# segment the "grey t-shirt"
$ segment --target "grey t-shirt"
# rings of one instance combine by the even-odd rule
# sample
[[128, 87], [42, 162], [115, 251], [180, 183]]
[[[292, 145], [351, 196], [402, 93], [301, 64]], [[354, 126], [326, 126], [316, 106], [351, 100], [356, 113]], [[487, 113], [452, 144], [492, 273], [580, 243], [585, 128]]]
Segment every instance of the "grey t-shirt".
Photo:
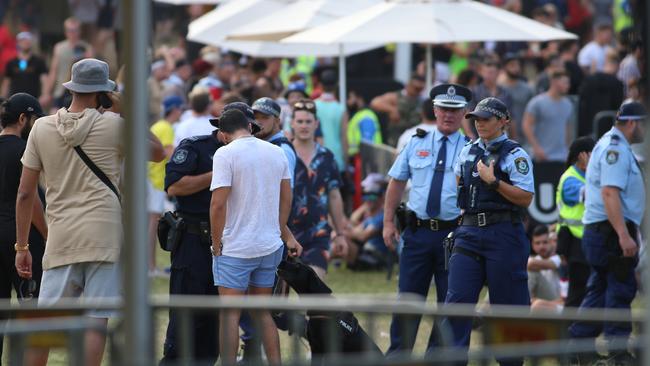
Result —
[[538, 142], [544, 151], [548, 161], [565, 161], [567, 156], [568, 151], [566, 131], [573, 112], [573, 105], [567, 97], [563, 97], [557, 100], [552, 99], [547, 93], [543, 93], [532, 98], [526, 107], [525, 112], [532, 115], [535, 121], [534, 134]]
[[513, 85], [502, 84], [501, 86], [510, 94], [512, 102], [510, 108], [510, 113], [512, 118], [516, 122], [519, 135], [518, 142], [522, 144], [522, 145], [526, 143], [522, 128], [523, 116], [527, 104], [534, 95], [533, 90], [525, 81], [519, 80]]

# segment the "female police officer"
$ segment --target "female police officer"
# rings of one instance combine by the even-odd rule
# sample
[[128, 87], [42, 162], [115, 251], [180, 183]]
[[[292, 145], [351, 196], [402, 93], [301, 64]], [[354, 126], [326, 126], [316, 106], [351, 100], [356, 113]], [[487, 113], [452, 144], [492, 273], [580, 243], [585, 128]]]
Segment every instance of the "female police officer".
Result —
[[[534, 192], [532, 167], [528, 156], [518, 143], [507, 138], [503, 131], [509, 119], [508, 110], [504, 103], [495, 98], [487, 98], [478, 103], [474, 111], [466, 115], [466, 119], [473, 119], [480, 138], [464, 147], [455, 166], [455, 172], [458, 178], [458, 204], [463, 212], [461, 224], [455, 231], [455, 245], [449, 263], [448, 290], [445, 303], [476, 303], [484, 283], [488, 283], [490, 302], [496, 304], [529, 305], [526, 265], [531, 246], [525, 234], [520, 211], [531, 203]], [[469, 345], [472, 319], [450, 318], [443, 321], [453, 330], [454, 346], [465, 347]], [[522, 360], [501, 360], [501, 364], [522, 365]]]

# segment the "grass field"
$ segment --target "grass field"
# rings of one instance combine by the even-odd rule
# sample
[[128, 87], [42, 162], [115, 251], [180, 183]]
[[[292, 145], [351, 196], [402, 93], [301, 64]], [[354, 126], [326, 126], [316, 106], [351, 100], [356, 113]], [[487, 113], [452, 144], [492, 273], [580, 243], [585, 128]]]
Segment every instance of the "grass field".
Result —
[[[366, 294], [376, 296], [394, 296], [397, 285], [396, 274], [388, 281], [385, 272], [353, 272], [343, 267], [330, 266], [327, 282], [335, 294], [344, 295], [357, 294], [361, 295]], [[375, 318], [375, 331], [371, 336], [384, 352], [389, 346], [389, 336], [390, 318], [387, 314]], [[166, 311], [161, 311], [154, 314], [155, 341], [155, 350], [157, 360], [162, 356], [162, 350], [168, 318]], [[414, 351], [417, 354], [423, 354], [425, 350], [432, 323], [429, 319], [423, 319], [417, 339]], [[153, 278], [151, 282], [151, 292], [155, 294], [168, 294], [169, 278]], [[299, 355], [293, 355], [290, 336], [281, 331], [281, 339], [283, 359], [288, 360]], [[67, 365], [67, 356], [64, 350], [53, 350], [50, 355], [48, 365]], [[165, 267], [169, 265], [169, 254], [159, 250], [157, 254], [157, 262], [159, 267]], [[303, 343], [299, 357], [304, 359], [309, 351], [307, 345]], [[7, 355], [9, 346], [5, 343], [5, 353], [2, 364], [8, 364]], [[435, 292], [432, 287], [428, 301], [431, 303], [435, 302]], [[474, 334], [471, 347], [479, 347], [477, 334]], [[365, 316], [357, 314], [361, 324], [365, 325]], [[552, 365], [556, 362], [542, 362], [543, 365]], [[632, 305], [639, 306], [639, 299]], [[107, 359], [108, 355], [106, 355], [104, 364], [108, 364]]]

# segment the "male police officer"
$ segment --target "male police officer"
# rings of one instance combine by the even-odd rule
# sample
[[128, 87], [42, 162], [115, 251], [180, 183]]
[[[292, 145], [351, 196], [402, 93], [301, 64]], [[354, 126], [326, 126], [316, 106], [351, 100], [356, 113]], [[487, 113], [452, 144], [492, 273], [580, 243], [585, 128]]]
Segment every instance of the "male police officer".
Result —
[[[430, 93], [433, 102], [437, 125], [431, 132], [419, 130], [400, 153], [388, 174], [391, 178], [386, 192], [383, 237], [388, 247], [394, 249], [396, 243], [399, 239], [399, 233], [394, 223], [395, 211], [402, 197], [407, 181], [411, 180], [411, 187], [405, 215], [401, 215], [404, 245], [400, 259], [399, 294], [413, 293], [426, 298], [433, 277], [436, 283], [437, 301], [443, 301], [447, 291], [447, 271], [445, 270], [443, 240], [457, 225], [460, 212], [456, 205], [456, 180], [453, 170], [454, 164], [467, 140], [459, 131], [465, 112], [465, 108], [472, 96], [471, 91], [463, 86], [451, 84], [443, 84], [432, 89]], [[406, 325], [402, 317], [393, 317], [391, 328], [391, 345], [387, 353], [389, 355], [402, 351], [410, 352], [414, 343], [420, 318], [410, 318], [413, 323]], [[431, 337], [430, 345], [434, 342]]]
[[[580, 308], [604, 308], [629, 309], [637, 290], [637, 284], [634, 273], [634, 269], [638, 260], [638, 229], [644, 214], [645, 202], [645, 194], [643, 172], [631, 149], [630, 144], [643, 142], [646, 110], [640, 103], [631, 102], [622, 105], [619, 110], [615, 126], [600, 139], [594, 148], [587, 169], [583, 243], [583, 248], [586, 259], [591, 268], [591, 272], [587, 287], [587, 292]], [[628, 337], [631, 331], [630, 323], [577, 323], [573, 324], [569, 329], [572, 336], [578, 338], [594, 338], [603, 332], [606, 339], [614, 337]], [[633, 361], [627, 352], [610, 355], [617, 364], [627, 364]]]
[[[458, 205], [463, 211], [461, 225], [455, 232], [455, 245], [449, 263], [449, 285], [445, 303], [476, 303], [484, 282], [488, 284], [491, 304], [529, 305], [530, 299], [527, 284], [527, 261], [530, 251], [530, 244], [525, 234], [520, 211], [531, 203], [534, 192], [532, 166], [528, 156], [518, 143], [508, 139], [504, 132], [509, 119], [507, 107], [499, 99], [490, 97], [479, 102], [474, 111], [466, 115], [466, 119], [473, 119], [479, 136], [477, 140], [466, 145], [462, 150], [455, 166], [455, 172], [458, 177]], [[455, 346], [465, 347], [469, 345], [472, 319], [451, 318], [443, 320], [443, 325], [451, 326]], [[522, 360], [500, 360], [502, 365], [522, 365]]]
[[[185, 221], [185, 227], [180, 244], [171, 252], [171, 261], [170, 294], [217, 295], [217, 289], [214, 285], [212, 270], [212, 257], [210, 251], [210, 232], [209, 211], [211, 195], [209, 188], [212, 178], [213, 155], [217, 149], [224, 145], [216, 139], [216, 131], [210, 135], [194, 136], [181, 141], [166, 166], [165, 189], [170, 196], [176, 197], [178, 205], [177, 215]], [[218, 313], [201, 313], [193, 318], [194, 334], [194, 345], [193, 356], [198, 361], [214, 365], [219, 355], [218, 330]], [[168, 328], [163, 351], [164, 355], [161, 365], [179, 358], [178, 321], [176, 312], [170, 311]], [[236, 102], [225, 105], [224, 110], [239, 109], [249, 118], [252, 131], [257, 132], [261, 130], [254, 120], [253, 111], [244, 103]]]

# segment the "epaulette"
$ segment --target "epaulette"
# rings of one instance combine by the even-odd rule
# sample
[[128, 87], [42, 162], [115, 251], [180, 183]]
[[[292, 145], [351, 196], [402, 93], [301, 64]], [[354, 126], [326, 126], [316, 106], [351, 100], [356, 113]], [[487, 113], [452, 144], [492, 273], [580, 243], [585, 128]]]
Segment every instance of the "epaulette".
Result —
[[212, 135], [196, 135], [198, 136], [193, 136], [183, 139], [179, 144], [179, 146], [184, 144], [188, 144], [193, 142], [206, 140], [207, 139], [212, 138]]
[[617, 135], [613, 135], [611, 136], [610, 145], [618, 145], [620, 141], [620, 137]]
[[413, 136], [413, 137], [424, 138], [429, 132], [423, 129], [417, 127], [416, 132]]

